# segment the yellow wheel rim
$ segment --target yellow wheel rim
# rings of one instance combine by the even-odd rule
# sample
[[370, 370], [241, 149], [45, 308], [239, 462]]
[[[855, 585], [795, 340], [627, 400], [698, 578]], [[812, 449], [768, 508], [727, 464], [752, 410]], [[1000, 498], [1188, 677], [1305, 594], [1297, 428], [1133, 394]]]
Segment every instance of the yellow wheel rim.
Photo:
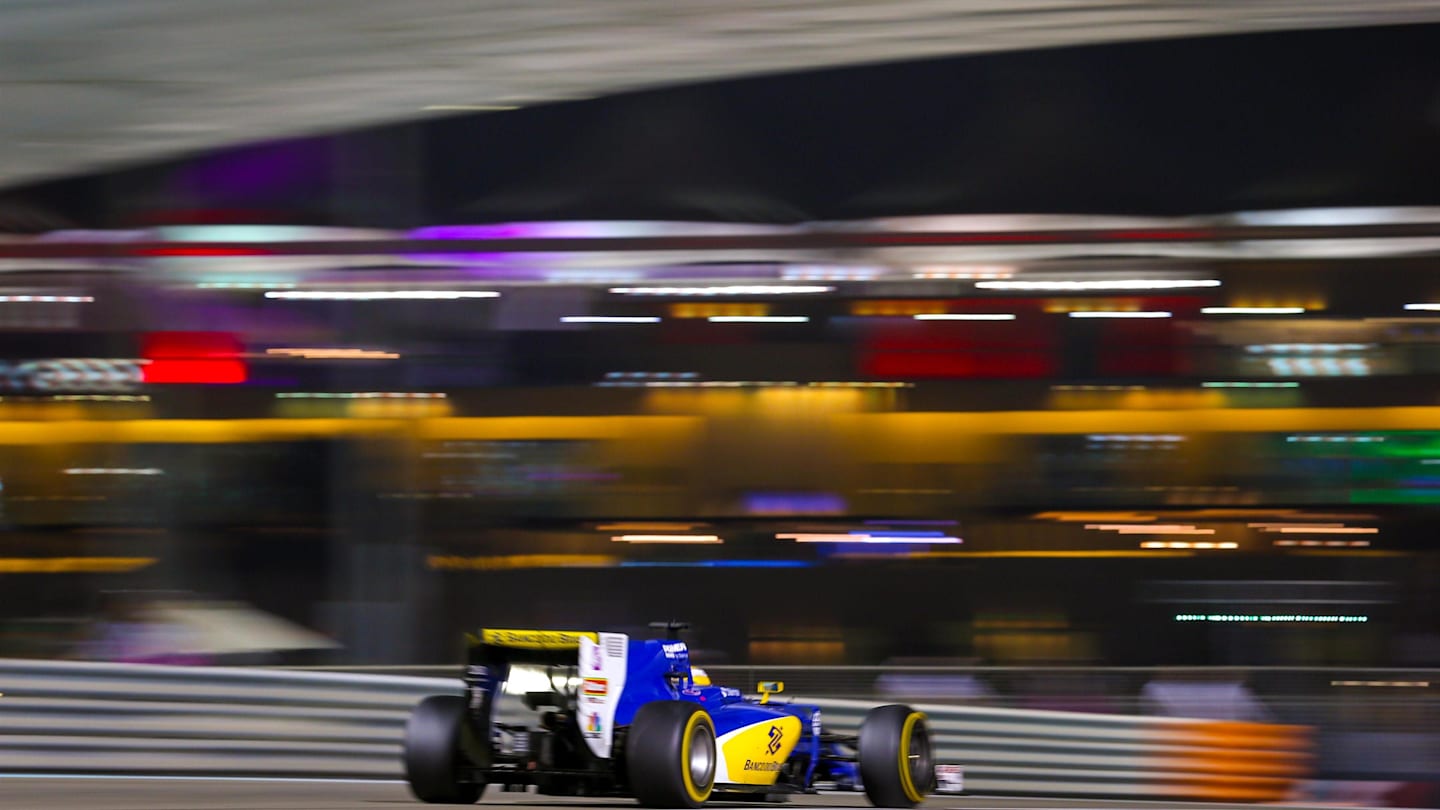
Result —
[[[689, 798], [696, 803], [704, 803], [712, 792], [716, 758], [718, 753], [714, 744], [713, 726], [707, 714], [699, 711], [690, 716], [683, 731], [681, 765], [682, 779]], [[703, 786], [696, 784], [693, 755], [702, 753], [694, 750], [694, 741], [698, 728], [703, 727], [711, 731], [707, 737], [709, 741], [709, 763], [707, 768], [709, 777]]]
[[899, 751], [898, 764], [902, 789], [909, 800], [916, 803], [922, 802], [925, 797], [915, 784], [910, 763], [910, 755], [911, 741], [915, 727], [926, 719], [925, 714], [918, 712], [912, 712], [907, 717], [902, 727]]

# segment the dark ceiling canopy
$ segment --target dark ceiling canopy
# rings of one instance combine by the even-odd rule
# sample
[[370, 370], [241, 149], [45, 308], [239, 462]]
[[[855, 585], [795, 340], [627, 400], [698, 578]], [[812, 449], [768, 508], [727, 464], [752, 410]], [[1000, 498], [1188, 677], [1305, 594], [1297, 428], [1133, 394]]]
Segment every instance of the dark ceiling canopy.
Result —
[[1171, 40], [984, 55], [744, 79], [357, 131], [321, 138], [257, 145], [20, 190], [9, 196], [9, 207], [80, 225], [118, 225], [195, 210], [355, 225], [382, 225], [572, 219], [633, 219], [786, 222], [950, 213], [1097, 213], [1165, 215], [1292, 207], [1440, 205], [1440, 26], [1419, 25]]

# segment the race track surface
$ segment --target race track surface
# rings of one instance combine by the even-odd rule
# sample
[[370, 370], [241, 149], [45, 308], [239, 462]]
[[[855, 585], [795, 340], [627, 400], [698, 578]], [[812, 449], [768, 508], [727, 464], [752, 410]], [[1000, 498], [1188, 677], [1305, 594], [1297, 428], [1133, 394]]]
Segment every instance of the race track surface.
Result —
[[[416, 802], [403, 784], [391, 782], [249, 780], [153, 778], [65, 777], [32, 778], [0, 776], [0, 808], [7, 810], [392, 810], [433, 807]], [[925, 803], [924, 810], [1158, 810], [1171, 807], [1187, 810], [1254, 810], [1255, 805], [999, 798], [963, 796], [936, 796]], [[533, 808], [635, 808], [634, 802], [622, 799], [565, 799], [525, 793], [488, 793], [477, 807], [500, 805], [522, 810]], [[808, 810], [845, 810], [870, 807], [862, 795], [829, 794], [822, 796], [797, 797], [788, 804]], [[781, 808], [787, 805], [711, 802], [708, 807], [756, 810], [769, 807]]]

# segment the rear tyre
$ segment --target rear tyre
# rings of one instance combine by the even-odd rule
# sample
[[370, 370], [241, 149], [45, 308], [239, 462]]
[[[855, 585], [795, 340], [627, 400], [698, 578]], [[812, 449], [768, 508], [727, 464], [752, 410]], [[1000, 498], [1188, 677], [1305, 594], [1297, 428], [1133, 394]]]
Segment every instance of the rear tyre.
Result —
[[637, 799], [643, 806], [659, 808], [700, 808], [709, 797], [714, 787], [719, 753], [712, 719], [704, 709], [693, 703], [677, 701], [662, 701], [644, 705], [638, 710], [625, 738], [625, 756], [628, 781]]
[[460, 696], [427, 696], [415, 709], [408, 720], [404, 741], [403, 756], [406, 779], [413, 794], [422, 802], [438, 804], [474, 804], [484, 791], [484, 785], [460, 781], [461, 769], [469, 764], [463, 753], [466, 735], [474, 735], [469, 728], [465, 699]]
[[934, 790], [935, 776], [933, 750], [924, 714], [903, 705], [888, 705], [875, 708], [868, 713], [860, 728], [858, 744], [859, 768], [864, 791], [874, 806], [891, 808], [911, 808], [924, 801], [926, 795]]

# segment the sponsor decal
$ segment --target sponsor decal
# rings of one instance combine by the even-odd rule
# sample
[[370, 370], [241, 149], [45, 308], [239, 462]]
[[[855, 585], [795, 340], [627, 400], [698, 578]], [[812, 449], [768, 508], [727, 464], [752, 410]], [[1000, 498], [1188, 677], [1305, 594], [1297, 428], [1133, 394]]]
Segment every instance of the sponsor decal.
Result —
[[791, 715], [771, 718], [727, 733], [720, 740], [721, 753], [727, 766], [722, 780], [739, 784], [758, 785], [774, 784], [797, 741], [804, 736], [804, 727], [800, 718]]
[[600, 646], [593, 647], [591, 653], [591, 661], [590, 668], [593, 670], [599, 670], [603, 669], [603, 660]]
[[588, 715], [586, 727], [586, 731], [592, 733], [600, 733], [602, 730], [602, 724], [600, 716], [598, 712], [593, 712]]
[[608, 693], [608, 679], [601, 677], [587, 677], [583, 680], [582, 691], [582, 695], [586, 697], [605, 697]]
[[935, 766], [938, 793], [960, 793], [964, 791], [964, 778], [962, 766], [951, 764], [941, 764]]
[[578, 647], [580, 638], [595, 639], [596, 634], [591, 632], [569, 631], [519, 630], [499, 629], [482, 629], [482, 641], [487, 644], [526, 649], [572, 649]]
[[686, 644], [682, 642], [671, 642], [662, 644], [662, 650], [665, 656], [673, 659], [688, 652], [688, 648]]
[[727, 698], [736, 698], [741, 697], [741, 691], [737, 689], [729, 687], [721, 687], [721, 696]]
[[480, 712], [489, 696], [490, 688], [490, 671], [487, 667], [479, 665], [469, 665], [466, 670], [466, 684], [469, 708], [473, 712]]

